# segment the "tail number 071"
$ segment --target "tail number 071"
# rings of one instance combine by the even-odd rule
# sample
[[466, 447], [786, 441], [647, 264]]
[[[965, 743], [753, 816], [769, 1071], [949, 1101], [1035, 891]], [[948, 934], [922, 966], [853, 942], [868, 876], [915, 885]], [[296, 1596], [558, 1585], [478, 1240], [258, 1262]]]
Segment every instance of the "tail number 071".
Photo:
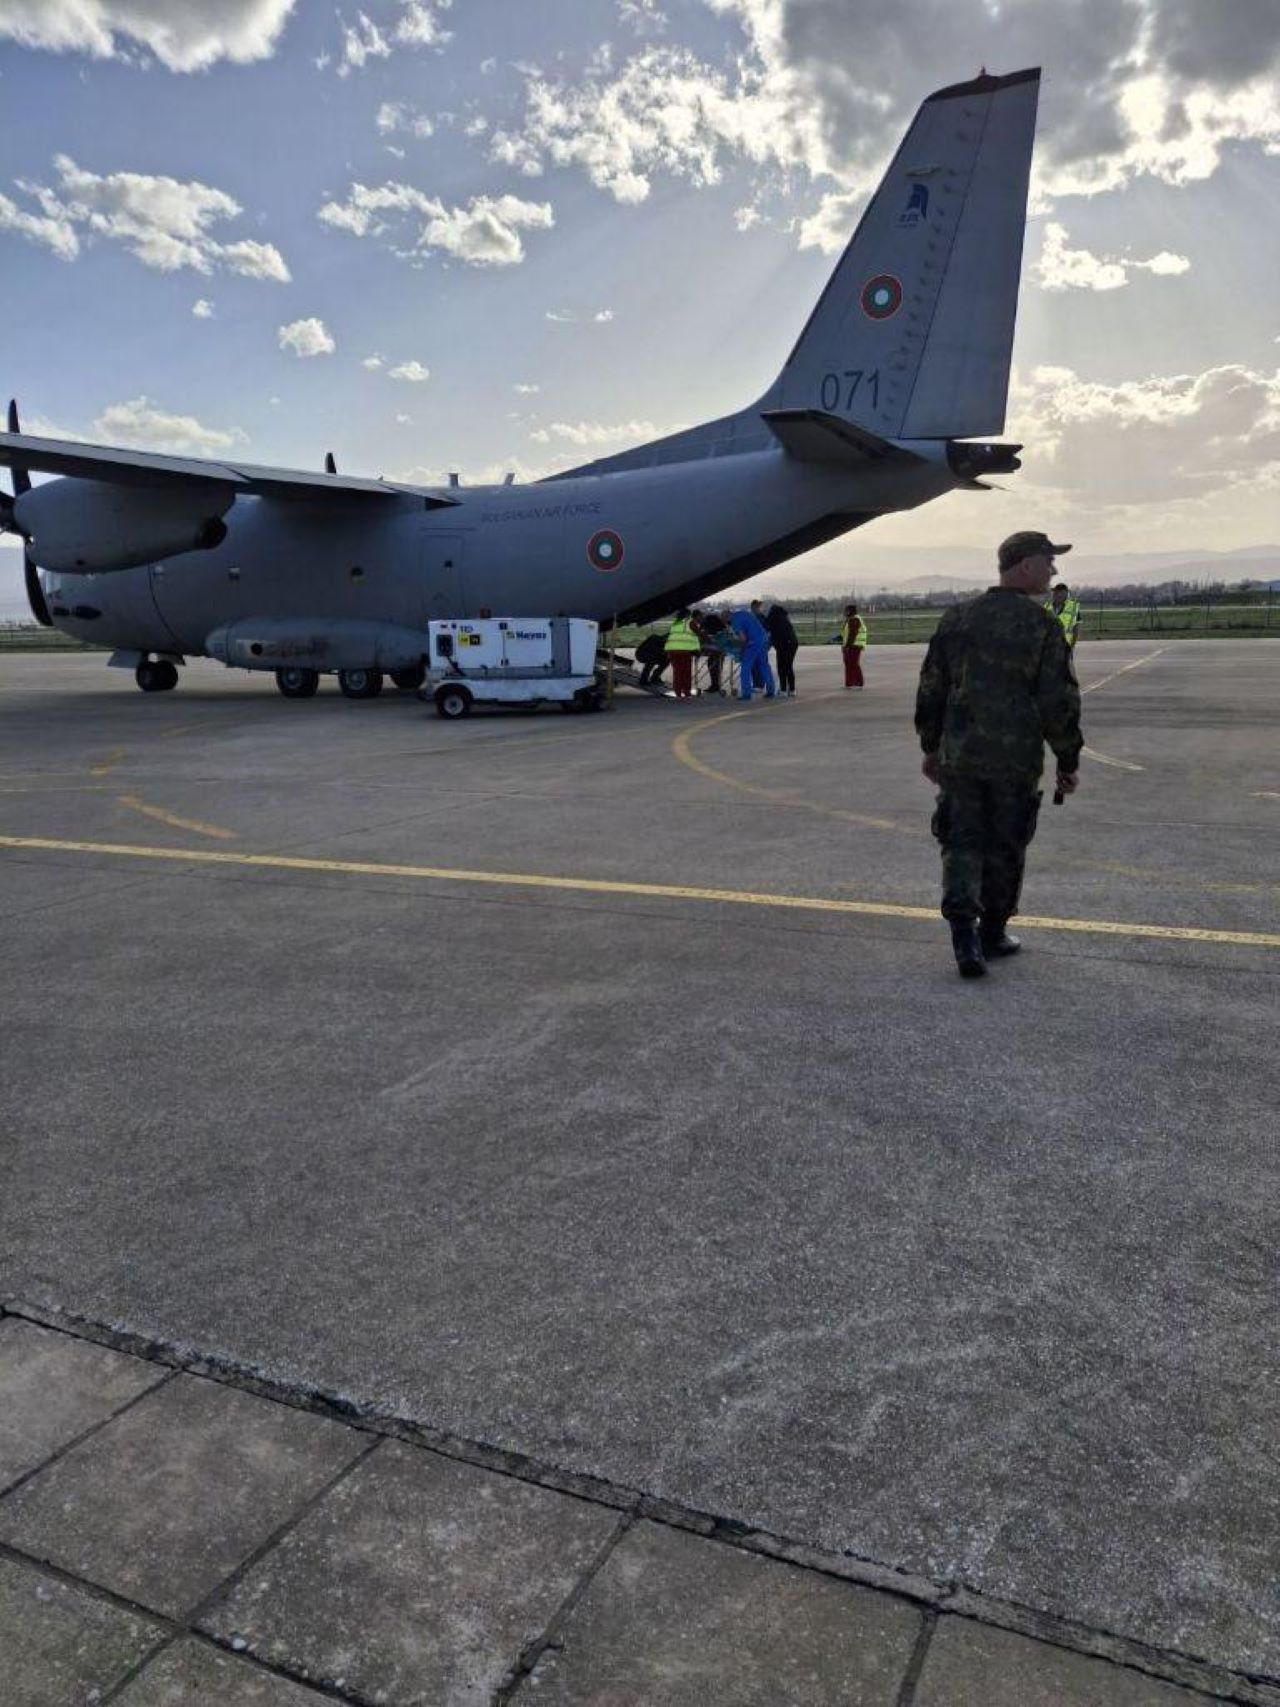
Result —
[[820, 398], [822, 409], [830, 411], [840, 408], [842, 393], [844, 397], [843, 407], [846, 411], [851, 409], [860, 391], [865, 387], [870, 393], [872, 409], [878, 407], [878, 394], [880, 378], [879, 370], [844, 370], [843, 373], [829, 372], [823, 375], [820, 388]]

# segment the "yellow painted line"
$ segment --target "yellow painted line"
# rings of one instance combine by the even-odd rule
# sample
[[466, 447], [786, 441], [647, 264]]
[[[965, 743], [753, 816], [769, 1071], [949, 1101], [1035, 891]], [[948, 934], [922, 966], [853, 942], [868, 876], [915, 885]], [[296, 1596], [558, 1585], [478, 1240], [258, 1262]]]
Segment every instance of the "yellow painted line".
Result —
[[1100, 753], [1086, 745], [1082, 749], [1083, 754], [1098, 762], [1108, 766], [1132, 772], [1142, 772], [1145, 767], [1135, 763]]
[[[197, 864], [419, 880], [716, 903], [853, 916], [893, 917], [938, 922], [939, 915], [935, 908], [877, 902], [546, 875], [350, 861], [198, 849], [187, 850], [38, 838], [0, 836], [0, 848], [41, 850]], [[1280, 934], [1229, 931], [1098, 920], [1019, 916], [1019, 928], [1164, 940], [1214, 943], [1280, 949]]]
[[118, 796], [119, 803], [133, 810], [157, 820], [173, 828], [219, 839], [236, 839], [235, 831], [193, 820], [185, 819], [144, 801], [134, 795]]
[[693, 754], [691, 744], [693, 737], [720, 724], [757, 714], [752, 712], [737, 711], [702, 720], [675, 736], [671, 744], [672, 752], [678, 761], [703, 777], [751, 796], [793, 809], [814, 812], [864, 826], [903, 833], [924, 833], [886, 818], [864, 815], [803, 800], [784, 790], [778, 790], [743, 781], [710, 766]]
[[1122, 675], [1151, 661], [1165, 652], [1167, 648], [1161, 647], [1151, 653], [1129, 663], [1097, 681], [1090, 684], [1081, 689], [1082, 695], [1095, 691]]
[[100, 763], [91, 767], [90, 774], [96, 776], [105, 775], [122, 763], [125, 757], [125, 748], [116, 748]]
[[1280, 791], [1256, 791], [1250, 796], [1253, 798], [1260, 798], [1280, 800]]

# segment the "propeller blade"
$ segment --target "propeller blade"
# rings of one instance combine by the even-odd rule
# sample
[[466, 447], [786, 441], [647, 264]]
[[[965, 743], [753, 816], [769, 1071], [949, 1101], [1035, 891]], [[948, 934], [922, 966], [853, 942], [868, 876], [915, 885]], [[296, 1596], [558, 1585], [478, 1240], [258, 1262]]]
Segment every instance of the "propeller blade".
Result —
[[[20, 496], [30, 489], [31, 485], [29, 474], [25, 467], [13, 464], [11, 470], [15, 498]], [[18, 409], [16, 400], [11, 399], [8, 406], [8, 432], [15, 435], [20, 433]]]
[[28, 601], [34, 617], [39, 625], [50, 628], [54, 626], [45, 596], [36, 564], [29, 550], [24, 549], [24, 577]]

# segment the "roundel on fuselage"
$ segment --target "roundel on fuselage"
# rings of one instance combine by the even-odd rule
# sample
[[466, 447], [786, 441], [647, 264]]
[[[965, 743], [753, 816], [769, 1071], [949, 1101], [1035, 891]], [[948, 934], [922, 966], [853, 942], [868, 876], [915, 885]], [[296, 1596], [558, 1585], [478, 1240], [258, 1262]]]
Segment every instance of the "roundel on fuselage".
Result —
[[605, 528], [593, 534], [587, 543], [587, 556], [593, 567], [602, 572], [607, 572], [617, 569], [622, 563], [625, 553], [623, 540], [617, 532]]

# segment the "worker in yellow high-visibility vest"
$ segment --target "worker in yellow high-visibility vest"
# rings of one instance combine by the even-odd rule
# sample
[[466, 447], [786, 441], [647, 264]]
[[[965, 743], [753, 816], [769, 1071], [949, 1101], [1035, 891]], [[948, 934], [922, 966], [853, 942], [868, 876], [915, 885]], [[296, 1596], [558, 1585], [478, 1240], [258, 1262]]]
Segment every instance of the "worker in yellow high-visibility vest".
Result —
[[844, 685], [846, 689], [861, 689], [864, 685], [861, 667], [862, 653], [868, 643], [869, 634], [866, 620], [859, 613], [857, 603], [850, 603], [846, 607], [840, 633], [845, 679]]
[[1065, 583], [1058, 583], [1052, 590], [1050, 602], [1047, 607], [1060, 623], [1069, 649], [1073, 649], [1077, 640], [1081, 614], [1080, 602], [1069, 595], [1069, 589]]
[[672, 684], [676, 698], [692, 697], [692, 681], [693, 661], [701, 649], [701, 639], [690, 620], [691, 614], [689, 608], [681, 608], [673, 622], [666, 638], [665, 650], [672, 666]]

